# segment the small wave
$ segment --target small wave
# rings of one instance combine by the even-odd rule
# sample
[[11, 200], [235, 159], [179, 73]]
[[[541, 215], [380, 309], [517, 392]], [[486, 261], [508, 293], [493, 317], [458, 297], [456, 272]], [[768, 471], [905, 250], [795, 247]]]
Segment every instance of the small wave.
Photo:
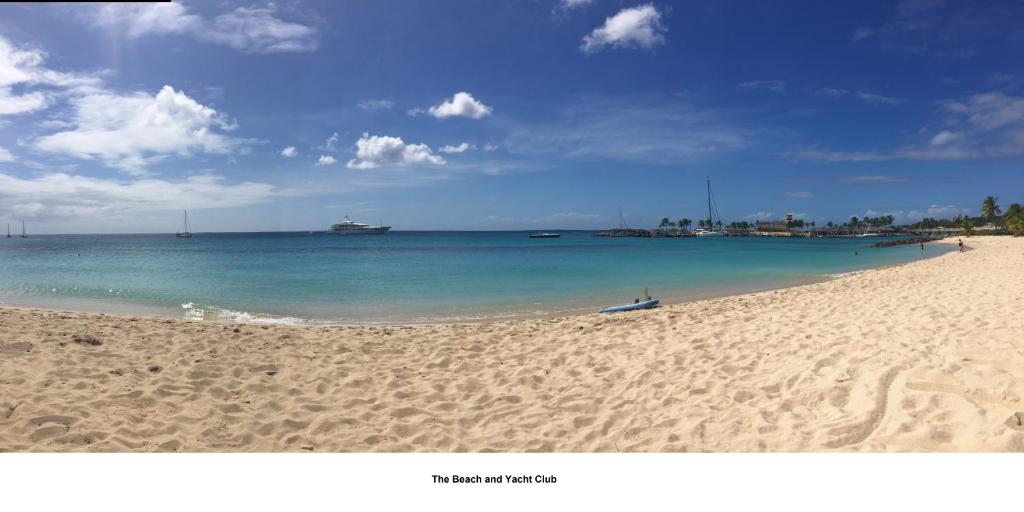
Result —
[[833, 278], [838, 278], [847, 277], [868, 272], [868, 270], [856, 270], [852, 271], [837, 273], [828, 274], [828, 277]]
[[237, 311], [206, 305], [198, 305], [192, 302], [181, 303], [181, 307], [184, 311], [183, 317], [187, 320], [200, 321], [207, 320], [224, 321], [236, 323], [245, 323], [279, 325], [288, 325], [311, 324], [320, 323], [315, 321], [292, 317], [279, 317], [242, 311]]

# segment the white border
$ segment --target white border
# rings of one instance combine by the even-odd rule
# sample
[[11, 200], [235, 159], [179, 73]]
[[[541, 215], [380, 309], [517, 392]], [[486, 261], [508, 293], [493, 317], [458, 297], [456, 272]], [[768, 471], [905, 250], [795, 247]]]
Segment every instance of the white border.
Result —
[[[824, 511], [913, 510], [1014, 510], [1020, 507], [1022, 454], [231, 454], [0, 454], [0, 502], [5, 510], [130, 510], [135, 511], [252, 510], [295, 511], [318, 510], [556, 510], [803, 510]], [[518, 474], [555, 476], [558, 483], [510, 484], [433, 484], [431, 474]]]

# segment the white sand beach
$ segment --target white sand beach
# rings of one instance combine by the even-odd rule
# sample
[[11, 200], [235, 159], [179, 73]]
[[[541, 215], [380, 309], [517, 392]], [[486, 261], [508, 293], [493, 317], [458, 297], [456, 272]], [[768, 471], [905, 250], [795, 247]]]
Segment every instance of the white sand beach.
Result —
[[699, 451], [1024, 451], [1024, 238], [978, 237], [965, 239], [970, 250], [801, 287], [665, 306], [652, 311], [463, 325], [369, 326], [284, 326], [244, 325], [10, 308], [0, 309], [0, 450], [13, 451]]

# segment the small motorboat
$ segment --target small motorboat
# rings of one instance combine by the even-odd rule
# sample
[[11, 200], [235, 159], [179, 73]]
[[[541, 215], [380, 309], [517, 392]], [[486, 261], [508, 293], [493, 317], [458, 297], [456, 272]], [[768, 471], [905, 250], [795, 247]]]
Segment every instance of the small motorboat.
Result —
[[540, 233], [532, 233], [528, 236], [531, 238], [559, 238], [560, 234], [556, 233], [542, 232]]

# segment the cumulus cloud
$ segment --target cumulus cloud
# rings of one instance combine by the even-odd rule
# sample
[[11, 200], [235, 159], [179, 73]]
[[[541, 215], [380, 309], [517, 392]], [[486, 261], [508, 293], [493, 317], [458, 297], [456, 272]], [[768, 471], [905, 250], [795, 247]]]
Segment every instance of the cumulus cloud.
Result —
[[235, 127], [221, 113], [197, 102], [180, 91], [176, 91], [170, 86], [165, 86], [154, 97], [144, 93], [122, 95], [106, 92], [91, 94], [72, 100], [73, 110], [72, 129], [41, 137], [33, 143], [36, 148], [43, 151], [64, 154], [87, 160], [97, 159], [109, 166], [130, 172], [136, 172], [171, 155], [188, 156], [194, 153], [223, 154], [229, 153], [248, 142], [213, 131], [217, 129], [228, 131]]
[[441, 165], [447, 163], [441, 156], [433, 154], [432, 150], [425, 144], [406, 144], [400, 137], [382, 136], [371, 136], [365, 132], [356, 143], [356, 157], [347, 163], [347, 167], [355, 169], [370, 169], [389, 166], [404, 166], [422, 164]]
[[170, 181], [159, 179], [141, 179], [128, 181], [96, 178], [60, 173], [50, 173], [29, 179], [21, 178], [0, 173], [0, 215], [33, 218], [70, 218], [103, 214], [148, 211], [177, 210], [186, 205], [192, 208], [226, 208], [247, 206], [268, 200], [281, 192], [270, 184], [250, 182], [226, 184], [221, 177], [213, 175], [196, 175], [180, 181]]
[[581, 46], [582, 52], [591, 53], [607, 47], [622, 48], [651, 48], [664, 42], [666, 29], [661, 23], [662, 13], [652, 4], [638, 6], [624, 9], [605, 20], [604, 24], [596, 28], [589, 34], [584, 37]]
[[466, 142], [463, 142], [457, 145], [445, 145], [438, 149], [439, 152], [446, 153], [462, 153], [471, 150], [475, 149], [475, 146], [470, 144]]
[[773, 211], [759, 211], [755, 212], [744, 217], [747, 219], [756, 220], [764, 220], [775, 219], [776, 217]]
[[386, 99], [372, 99], [370, 100], [366, 100], [360, 101], [357, 105], [360, 109], [368, 111], [375, 111], [388, 110], [394, 107], [394, 102]]
[[91, 22], [95, 25], [108, 30], [112, 28], [120, 30], [129, 38], [138, 38], [149, 35], [188, 35], [200, 41], [225, 45], [246, 52], [255, 53], [303, 52], [316, 50], [318, 46], [318, 34], [315, 28], [295, 22], [285, 21], [277, 17], [276, 7], [272, 4], [262, 8], [252, 7], [240, 7], [209, 19], [189, 12], [188, 8], [180, 3], [109, 3], [92, 10]]
[[[46, 54], [42, 51], [17, 47], [0, 36], [0, 115], [8, 115], [29, 113], [44, 109], [52, 103], [57, 89], [72, 93], [83, 93], [96, 90], [101, 81], [96, 76], [55, 71], [44, 66]], [[33, 89], [28, 91], [23, 90], [20, 94], [13, 93], [12, 86]]]
[[333, 156], [329, 155], [321, 155], [315, 165], [318, 166], [329, 166], [335, 164], [337, 161]]
[[283, 157], [290, 158], [297, 156], [298, 152], [295, 146], [289, 146], [282, 149], [280, 153]]
[[12, 162], [16, 160], [14, 156], [6, 149], [0, 146], [0, 163], [5, 163]]
[[[959, 207], [955, 205], [946, 205], [932, 204], [925, 210], [921, 212], [920, 217], [941, 218], [950, 218], [959, 215], [969, 215], [972, 209]], [[908, 217], [918, 217], [916, 209], [908, 213]]]
[[[441, 119], [454, 116], [466, 117], [474, 119], [480, 119], [491, 114], [493, 109], [477, 100], [469, 92], [457, 92], [449, 99], [435, 106], [430, 107], [427, 111], [431, 116]], [[411, 113], [417, 113], [420, 111], [414, 111]]]
[[754, 90], [767, 90], [772, 92], [781, 93], [786, 91], [786, 83], [781, 80], [757, 80], [753, 81], [744, 82], [737, 84], [738, 88], [749, 91]]

